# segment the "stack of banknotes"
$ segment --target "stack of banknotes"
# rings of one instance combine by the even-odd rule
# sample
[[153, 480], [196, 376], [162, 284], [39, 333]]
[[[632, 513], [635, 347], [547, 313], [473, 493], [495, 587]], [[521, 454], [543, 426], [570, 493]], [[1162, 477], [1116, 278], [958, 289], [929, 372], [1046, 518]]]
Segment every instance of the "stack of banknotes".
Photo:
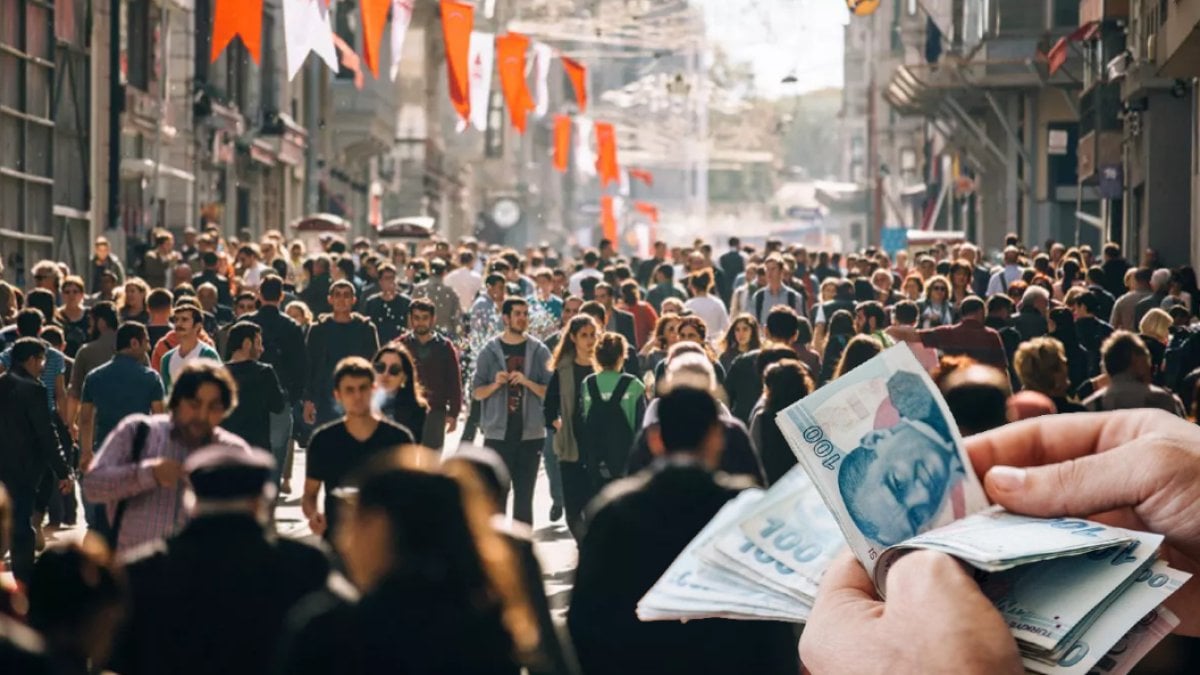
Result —
[[1190, 578], [1158, 558], [1162, 535], [1131, 531], [1076, 518], [1041, 519], [1016, 515], [989, 504], [971, 468], [959, 433], [940, 393], [905, 344], [890, 349], [780, 413], [776, 421], [800, 463], [769, 490], [747, 490], [728, 503], [694, 539], [637, 606], [642, 621], [684, 621], [709, 618], [805, 622], [809, 617], [824, 571], [839, 552], [848, 545], [872, 578], [881, 597], [886, 597], [887, 570], [909, 551], [924, 549], [947, 553], [970, 567], [982, 590], [1006, 619], [1029, 671], [1048, 674], [1125, 673], [1179, 623], [1163, 602]]

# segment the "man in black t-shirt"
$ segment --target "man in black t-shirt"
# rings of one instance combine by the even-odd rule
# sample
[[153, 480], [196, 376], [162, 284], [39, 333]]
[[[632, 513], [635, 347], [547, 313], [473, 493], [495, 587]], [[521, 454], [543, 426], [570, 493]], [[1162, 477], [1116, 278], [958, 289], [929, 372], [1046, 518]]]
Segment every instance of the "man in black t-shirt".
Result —
[[[258, 360], [263, 352], [262, 328], [255, 324], [244, 320], [232, 325], [228, 335], [229, 359], [226, 364], [226, 369], [238, 384], [238, 403], [233, 412], [220, 424], [223, 428], [238, 435], [250, 445], [268, 451], [272, 450], [271, 437], [271, 414], [283, 411], [287, 402], [285, 393], [273, 367]], [[277, 467], [282, 467], [284, 458], [276, 453], [275, 458]]]
[[[335, 489], [347, 486], [357, 469], [375, 455], [416, 441], [408, 430], [382, 417], [371, 405], [374, 386], [374, 372], [368, 360], [358, 357], [349, 357], [339, 362], [333, 374], [334, 397], [346, 412], [342, 418], [318, 428], [312, 435], [307, 451], [307, 463], [302, 502], [302, 508], [314, 534], [323, 535], [329, 540], [336, 525], [337, 498], [332, 494]], [[325, 491], [324, 513], [318, 508], [318, 495], [323, 484]]]

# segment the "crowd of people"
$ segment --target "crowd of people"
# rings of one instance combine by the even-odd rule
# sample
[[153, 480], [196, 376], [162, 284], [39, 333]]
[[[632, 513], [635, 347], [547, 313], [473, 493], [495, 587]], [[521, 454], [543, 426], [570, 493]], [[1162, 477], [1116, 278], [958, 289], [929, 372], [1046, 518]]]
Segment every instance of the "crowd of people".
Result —
[[[0, 282], [0, 543], [16, 581], [0, 596], [0, 671], [37, 673], [448, 673], [801, 672], [866, 672], [927, 657], [955, 672], [1020, 672], [1020, 658], [1003, 622], [960, 569], [935, 556], [912, 556], [891, 573], [905, 578], [885, 606], [852, 558], [830, 571], [807, 630], [768, 622], [639, 623], [633, 607], [692, 538], [742, 488], [774, 484], [796, 464], [775, 414], [897, 343], [907, 341], [935, 377], [993, 500], [1025, 514], [1086, 516], [1130, 507], [1144, 527], [1164, 533], [1184, 568], [1200, 573], [1197, 501], [1200, 394], [1200, 290], [1192, 268], [1162, 268], [1151, 250], [1135, 265], [1117, 245], [1028, 247], [1012, 235], [994, 265], [974, 245], [945, 243], [914, 251], [831, 253], [769, 238], [760, 249], [731, 238], [720, 256], [704, 241], [676, 247], [657, 241], [646, 259], [620, 256], [610, 241], [567, 257], [546, 245], [517, 250], [468, 239], [393, 245], [323, 236], [316, 251], [277, 232], [232, 238], [212, 223], [199, 230], [156, 231], [141, 261], [125, 266], [101, 237], [87, 269], [41, 260], [20, 283]], [[549, 521], [563, 521], [580, 550], [565, 630], [554, 625], [531, 540], [535, 485], [544, 472], [552, 500]], [[278, 494], [297, 494], [316, 544], [277, 537], [272, 514]], [[45, 529], [75, 526], [80, 514], [90, 534], [81, 543], [44, 548]], [[1182, 633], [1200, 635], [1200, 608], [1195, 590], [1181, 594]], [[462, 444], [446, 447], [461, 425]]]

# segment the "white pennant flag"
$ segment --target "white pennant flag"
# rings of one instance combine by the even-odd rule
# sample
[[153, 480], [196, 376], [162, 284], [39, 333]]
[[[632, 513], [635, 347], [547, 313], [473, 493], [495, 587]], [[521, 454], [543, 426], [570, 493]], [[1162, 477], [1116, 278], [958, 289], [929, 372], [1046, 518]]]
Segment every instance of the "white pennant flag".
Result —
[[543, 118], [549, 112], [550, 100], [548, 80], [551, 64], [554, 57], [554, 49], [548, 45], [540, 42], [535, 42], [532, 47], [535, 73], [535, 106], [534, 115], [538, 118]]
[[321, 0], [283, 0], [287, 71], [289, 81], [293, 80], [302, 67], [309, 53], [314, 51], [335, 73], [339, 68], [337, 51], [334, 43], [330, 13]]
[[397, 79], [407, 30], [411, 22], [414, 8], [415, 0], [392, 0], [392, 24], [391, 43], [392, 63], [390, 73], [390, 78], [393, 82]]
[[481, 131], [487, 131], [491, 89], [495, 56], [495, 33], [472, 31], [469, 44], [469, 81], [471, 105], [470, 121], [472, 126]]
[[583, 116], [579, 116], [575, 118], [577, 129], [575, 136], [575, 158], [577, 175], [584, 178], [597, 176], [596, 161], [596, 154], [593, 147], [594, 125], [590, 118]]

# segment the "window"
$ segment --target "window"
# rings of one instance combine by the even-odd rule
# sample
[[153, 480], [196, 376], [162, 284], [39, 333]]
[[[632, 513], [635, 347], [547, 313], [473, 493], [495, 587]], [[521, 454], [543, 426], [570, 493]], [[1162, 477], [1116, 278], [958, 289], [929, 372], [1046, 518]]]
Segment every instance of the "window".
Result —
[[262, 39], [261, 72], [261, 106], [265, 114], [277, 113], [280, 109], [279, 94], [279, 82], [281, 74], [278, 70], [275, 42], [275, 15], [269, 8], [264, 12], [262, 28], [263, 32]]
[[150, 0], [130, 0], [122, 5], [122, 26], [123, 78], [127, 84], [145, 92], [150, 92], [153, 66], [153, 52], [152, 43], [156, 28], [150, 24], [153, 18], [150, 9]]

